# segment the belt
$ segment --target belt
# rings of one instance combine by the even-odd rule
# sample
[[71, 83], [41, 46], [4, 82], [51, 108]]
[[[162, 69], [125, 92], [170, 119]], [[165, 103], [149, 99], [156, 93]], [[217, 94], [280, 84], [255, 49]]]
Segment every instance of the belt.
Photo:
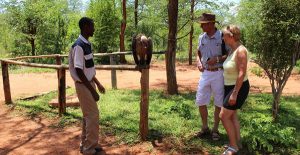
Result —
[[[75, 81], [75, 83], [83, 84], [83, 82], [81, 81]], [[94, 81], [92, 80], [88, 82], [90, 82], [90, 83]]]
[[223, 70], [223, 67], [219, 67], [215, 68], [207, 68], [204, 70], [215, 72], [213, 71], [218, 71]]

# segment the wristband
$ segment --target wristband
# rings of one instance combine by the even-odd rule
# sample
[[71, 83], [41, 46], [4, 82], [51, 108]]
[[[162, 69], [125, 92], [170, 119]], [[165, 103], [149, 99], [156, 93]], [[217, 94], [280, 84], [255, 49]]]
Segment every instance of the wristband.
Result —
[[217, 55], [217, 63], [221, 62], [219, 61], [219, 57]]

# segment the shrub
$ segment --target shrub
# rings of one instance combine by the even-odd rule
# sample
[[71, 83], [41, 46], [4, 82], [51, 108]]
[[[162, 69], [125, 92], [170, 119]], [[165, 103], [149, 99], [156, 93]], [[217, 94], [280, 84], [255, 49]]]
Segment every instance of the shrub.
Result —
[[251, 151], [275, 152], [277, 152], [278, 151], [274, 151], [275, 146], [286, 147], [284, 148], [296, 147], [295, 144], [296, 144], [296, 140], [294, 136], [296, 131], [296, 128], [292, 127], [285, 127], [281, 125], [276, 123], [272, 123], [272, 118], [270, 119], [266, 119], [266, 117], [262, 117], [258, 118], [255, 118], [249, 121], [247, 127], [248, 127], [244, 133], [244, 139], [243, 143], [246, 144], [247, 148]]

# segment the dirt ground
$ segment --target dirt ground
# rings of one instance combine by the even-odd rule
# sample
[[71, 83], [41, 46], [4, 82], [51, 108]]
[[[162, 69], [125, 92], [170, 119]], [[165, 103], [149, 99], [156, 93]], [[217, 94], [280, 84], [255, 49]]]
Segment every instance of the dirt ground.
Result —
[[[80, 133], [81, 129], [79, 124], [60, 129], [51, 127], [53, 120], [37, 117], [32, 119], [22, 116], [16, 112], [12, 113], [12, 109], [4, 104], [4, 98], [3, 89], [1, 89], [0, 94], [0, 155], [16, 155], [23, 154], [27, 155], [38, 154], [68, 154], [73, 155], [80, 154], [78, 150], [80, 138]], [[26, 74], [9, 74], [12, 98], [15, 99], [26, 97], [50, 91], [57, 90], [57, 78], [56, 73], [47, 73], [39, 74], [30, 73]], [[165, 153], [177, 154], [163, 142], [158, 145], [154, 145], [150, 142], [142, 142], [133, 146], [129, 146], [124, 144], [120, 145], [116, 145], [113, 136], [106, 136], [100, 138], [100, 143], [107, 154], [167, 154]], [[176, 65], [177, 81], [180, 92], [192, 92], [196, 91], [200, 74], [195, 65], [189, 66], [185, 64], [178, 63]], [[166, 75], [164, 63], [155, 62], [151, 65], [150, 76], [150, 89], [161, 89], [166, 90]], [[136, 89], [140, 89], [140, 76], [139, 72], [127, 71], [117, 71], [117, 82], [118, 88]], [[268, 78], [260, 78], [250, 73], [249, 78], [251, 86], [251, 93], [272, 93]], [[282, 95], [300, 95], [300, 75], [292, 75], [287, 83]], [[104, 85], [107, 88], [111, 88], [110, 71], [97, 71], [97, 77]], [[67, 72], [67, 86], [74, 87], [73, 81]], [[249, 67], [256, 66], [252, 62]], [[3, 88], [3, 84], [1, 81], [0, 88]]]

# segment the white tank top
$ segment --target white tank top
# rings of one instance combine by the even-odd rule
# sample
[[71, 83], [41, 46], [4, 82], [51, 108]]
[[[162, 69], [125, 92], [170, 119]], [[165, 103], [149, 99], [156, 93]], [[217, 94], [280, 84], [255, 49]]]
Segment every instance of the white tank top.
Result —
[[[226, 60], [224, 61], [223, 65], [224, 71], [223, 76], [224, 74], [224, 85], [235, 85], [238, 77], [238, 70], [237, 68], [235, 59], [237, 51], [242, 45], [240, 45], [234, 52], [229, 55], [228, 56]], [[243, 81], [246, 81], [248, 78], [248, 74], [246, 69], [246, 73]], [[248, 50], [244, 47], [246, 49], [247, 55], [247, 61], [249, 61], [249, 54]]]

